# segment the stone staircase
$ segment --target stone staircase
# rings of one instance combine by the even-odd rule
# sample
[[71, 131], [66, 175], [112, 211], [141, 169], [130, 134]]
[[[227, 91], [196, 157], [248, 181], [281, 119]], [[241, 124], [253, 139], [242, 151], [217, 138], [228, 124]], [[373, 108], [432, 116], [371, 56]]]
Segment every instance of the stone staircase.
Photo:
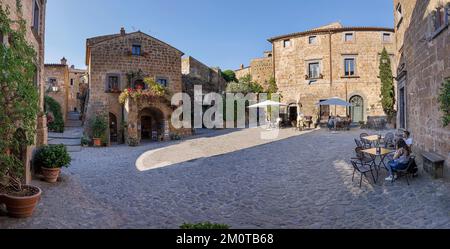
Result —
[[69, 152], [81, 152], [81, 139], [83, 136], [83, 130], [82, 123], [80, 119], [80, 114], [76, 112], [71, 112], [67, 114], [67, 120], [65, 125], [65, 129], [64, 133], [57, 133], [49, 132], [48, 143], [51, 145], [62, 144], [66, 145]]

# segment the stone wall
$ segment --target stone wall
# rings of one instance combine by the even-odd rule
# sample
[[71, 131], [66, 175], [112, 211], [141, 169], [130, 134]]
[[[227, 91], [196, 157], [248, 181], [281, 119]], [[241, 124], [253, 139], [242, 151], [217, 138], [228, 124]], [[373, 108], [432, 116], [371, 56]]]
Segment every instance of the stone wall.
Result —
[[183, 85], [183, 92], [187, 92], [193, 99], [193, 90], [195, 85], [201, 85], [204, 93], [214, 92], [218, 93], [222, 93], [226, 88], [226, 82], [223, 78], [221, 74], [221, 70], [218, 68], [211, 68], [205, 65], [194, 58], [190, 56], [182, 59], [182, 69], [183, 79], [182, 77]]
[[[120, 87], [123, 89], [130, 87], [127, 75], [132, 72], [142, 72], [143, 78], [151, 78], [155, 80], [160, 76], [168, 80], [168, 90], [173, 93], [181, 92], [182, 88], [181, 73], [181, 57], [183, 53], [167, 44], [141, 32], [137, 32], [126, 34], [123, 29], [121, 34], [92, 38], [87, 40], [87, 60], [89, 79], [89, 98], [87, 106], [86, 121], [86, 132], [90, 133], [89, 125], [91, 120], [97, 115], [107, 115], [111, 113], [116, 117], [119, 125], [118, 134], [119, 140], [122, 136], [124, 131], [122, 128], [122, 120], [125, 120], [123, 107], [118, 100], [120, 93], [111, 93], [106, 91], [107, 75], [112, 74], [119, 77]], [[137, 56], [131, 54], [133, 44], [141, 44], [141, 55]], [[134, 120], [131, 122], [138, 122]]]
[[[38, 0], [37, 3], [40, 9], [39, 28], [37, 32], [33, 31], [33, 7], [36, 0], [22, 0], [22, 12], [18, 13], [16, 6], [16, 0], [1, 0], [1, 5], [3, 8], [10, 7], [10, 19], [17, 20], [19, 14], [26, 22], [27, 31], [26, 32], [26, 40], [35, 48], [37, 55], [37, 84], [39, 91], [39, 101], [40, 111], [44, 112], [44, 87], [45, 83], [44, 78], [44, 62], [45, 40], [45, 27], [46, 5], [47, 0]], [[37, 117], [37, 123], [36, 146], [47, 144], [48, 140], [47, 123], [45, 114]], [[25, 176], [27, 184], [31, 181], [30, 164], [32, 152], [35, 146], [30, 146], [27, 150], [27, 156], [24, 160], [26, 168]]]
[[235, 71], [236, 78], [239, 80], [240, 79], [247, 76], [247, 75], [251, 75], [251, 67], [246, 67], [242, 66], [240, 69], [236, 70]]
[[[395, 49], [393, 30], [385, 28], [345, 28], [338, 26], [330, 29], [311, 31], [270, 39], [273, 44], [273, 52], [275, 68], [275, 79], [284, 102], [301, 106], [301, 112], [308, 116], [314, 116], [319, 113], [319, 109], [316, 105], [319, 101], [334, 97], [338, 97], [348, 101], [355, 96], [359, 96], [364, 100], [363, 115], [365, 122], [368, 116], [384, 116], [380, 101], [381, 83], [379, 77], [379, 60], [381, 52], [385, 47], [394, 58]], [[344, 76], [344, 58], [356, 58], [356, 71], [354, 76]], [[321, 77], [313, 80], [307, 79], [308, 71], [308, 65], [311, 61], [319, 63]], [[338, 115], [344, 116], [348, 114], [346, 108], [341, 107], [336, 109]], [[353, 33], [353, 41], [343, 41], [346, 33]], [[384, 33], [390, 34], [392, 40], [384, 43], [382, 38]], [[312, 36], [316, 36], [316, 42], [311, 45], [309, 41]], [[285, 40], [290, 40], [290, 46], [284, 47]], [[334, 114], [335, 110], [331, 107], [330, 111]]]
[[274, 76], [273, 64], [272, 51], [264, 51], [264, 57], [260, 58], [252, 59], [249, 67], [244, 67], [241, 64], [241, 69], [235, 70], [236, 78], [239, 79], [248, 75], [251, 75], [253, 81], [257, 82], [265, 88], [267, 88], [269, 80]]
[[86, 70], [76, 69], [72, 67], [70, 68], [69, 69], [69, 82], [68, 107], [68, 111], [73, 111], [82, 112], [82, 108], [80, 100], [76, 97], [84, 92], [83, 87], [87, 85]]
[[[429, 0], [420, 1], [414, 0], [394, 0], [394, 10], [396, 29], [397, 64], [398, 72], [397, 78], [399, 91], [396, 95], [400, 96], [400, 89], [405, 89], [405, 113], [406, 127], [411, 133], [414, 140], [414, 148], [419, 156], [422, 151], [431, 151], [439, 154], [446, 158], [447, 169], [450, 164], [450, 127], [444, 128], [441, 120], [442, 114], [439, 109], [438, 96], [442, 85], [445, 79], [450, 77], [450, 29], [446, 27], [436, 34], [433, 27], [433, 12], [441, 3], [450, 7], [449, 1]], [[396, 8], [401, 4], [402, 15], [398, 14]], [[400, 111], [398, 119], [400, 122]]]
[[[60, 104], [64, 122], [68, 121], [67, 120], [68, 104], [68, 98], [70, 90], [69, 81], [69, 70], [67, 65], [63, 64], [45, 64], [45, 70], [44, 77], [46, 84], [46, 95], [56, 100]], [[56, 80], [56, 87], [59, 89], [55, 92], [53, 91], [49, 81], [52, 79]]]

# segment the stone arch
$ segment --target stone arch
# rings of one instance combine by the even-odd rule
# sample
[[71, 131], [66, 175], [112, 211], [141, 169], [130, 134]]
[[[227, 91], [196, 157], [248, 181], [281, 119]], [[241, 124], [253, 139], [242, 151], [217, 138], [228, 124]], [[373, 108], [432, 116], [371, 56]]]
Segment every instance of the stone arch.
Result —
[[365, 120], [365, 102], [362, 96], [358, 95], [353, 95], [349, 100], [349, 102], [353, 105], [349, 108], [350, 112], [350, 116], [352, 120], [352, 122], [360, 122]]
[[[353, 91], [348, 95], [349, 97], [347, 101], [350, 102], [350, 100], [356, 96], [358, 96], [362, 98], [364, 104], [363, 111], [363, 121], [367, 121], [367, 119], [369, 103], [367, 96], [367, 95], [362, 92], [358, 91]], [[348, 115], [351, 115], [350, 110], [352, 108], [349, 108], [349, 112]]]
[[165, 116], [163, 112], [159, 108], [153, 107], [145, 107], [140, 110], [138, 116], [138, 121], [137, 119], [139, 129], [138, 136], [140, 136], [140, 140], [151, 140], [155, 141], [157, 140], [161, 140], [161, 138], [164, 134], [165, 130]]

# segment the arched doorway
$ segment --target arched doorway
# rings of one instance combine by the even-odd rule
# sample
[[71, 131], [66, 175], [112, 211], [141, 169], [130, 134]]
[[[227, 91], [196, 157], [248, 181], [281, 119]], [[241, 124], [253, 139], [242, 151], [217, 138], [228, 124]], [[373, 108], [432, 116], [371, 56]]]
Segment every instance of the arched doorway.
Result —
[[110, 138], [110, 142], [115, 143], [119, 142], [118, 141], [118, 131], [117, 122], [117, 118], [113, 113], [109, 113], [109, 120]]
[[358, 95], [354, 96], [350, 99], [350, 103], [353, 105], [350, 108], [350, 114], [353, 122], [359, 122], [364, 121], [364, 101], [362, 97]]
[[159, 141], [164, 134], [164, 115], [159, 109], [155, 108], [146, 108], [141, 111], [139, 115], [141, 140]]
[[288, 107], [288, 121], [289, 125], [292, 125], [297, 122], [298, 114], [298, 105], [296, 104], [290, 104]]

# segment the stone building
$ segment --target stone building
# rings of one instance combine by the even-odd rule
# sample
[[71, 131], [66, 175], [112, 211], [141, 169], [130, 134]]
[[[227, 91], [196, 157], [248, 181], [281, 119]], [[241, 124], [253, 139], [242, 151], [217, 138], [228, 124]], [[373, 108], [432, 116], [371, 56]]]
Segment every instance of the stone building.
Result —
[[263, 58], [258, 58], [251, 60], [249, 67], [244, 67], [244, 65], [241, 65], [241, 69], [235, 70], [236, 78], [239, 79], [248, 75], [252, 76], [252, 80], [260, 84], [266, 89], [270, 80], [274, 76], [273, 65], [272, 51], [265, 51]]
[[[17, 7], [18, 0], [1, 0], [1, 4], [2, 8], [6, 8], [8, 6], [10, 10], [10, 18], [13, 20], [17, 20], [20, 15], [26, 22], [27, 29], [26, 34], [27, 41], [34, 47], [37, 54], [37, 71], [35, 79], [40, 96], [39, 101], [39, 106], [42, 114], [44, 110], [44, 87], [45, 83], [44, 78], [44, 55], [45, 33], [46, 0], [28, 0], [20, 1], [21, 5], [21, 12]], [[45, 115], [40, 115], [37, 117], [37, 127], [36, 146], [47, 144], [48, 137], [47, 130], [47, 123]], [[32, 152], [35, 146], [31, 146], [27, 148], [24, 160], [26, 171], [25, 178], [28, 183], [31, 179], [30, 162], [31, 160]], [[2, 34], [3, 40], [2, 42], [7, 42], [7, 34]]]
[[206, 94], [211, 92], [220, 93], [225, 92], [227, 83], [222, 76], [220, 68], [212, 68], [207, 66], [194, 58], [190, 56], [188, 56], [182, 59], [182, 72], [183, 92], [188, 93], [193, 100], [193, 94], [194, 86], [197, 85], [202, 86], [203, 93]]
[[354, 122], [367, 121], [369, 117], [384, 117], [385, 115], [380, 102], [381, 84], [379, 77], [379, 64], [381, 52], [385, 47], [393, 60], [395, 51], [394, 30], [389, 28], [367, 27], [344, 27], [339, 22], [307, 31], [279, 36], [268, 39], [272, 44], [272, 53], [274, 74], [283, 102], [289, 104], [286, 114], [290, 120], [295, 120], [299, 112], [307, 116], [319, 116], [321, 120], [327, 120], [330, 114], [335, 115], [335, 108], [328, 106], [317, 107], [317, 103], [332, 97], [337, 97], [351, 102], [354, 106], [348, 109], [343, 107], [337, 109], [337, 115], [344, 116], [349, 115]]
[[424, 151], [437, 153], [446, 159], [447, 166], [449, 165], [450, 155], [450, 127], [443, 127], [442, 118], [442, 113], [439, 108], [438, 96], [445, 80], [450, 80], [450, 31], [449, 27], [450, 5], [450, 0], [394, 0], [394, 7], [396, 38], [396, 49], [398, 116], [397, 120], [400, 127], [410, 131], [414, 140], [413, 149], [420, 153]]
[[83, 104], [80, 98], [88, 88], [87, 70], [83, 69], [78, 69], [72, 65], [69, 69], [69, 82], [68, 87], [69, 85], [68, 102], [68, 112], [74, 112], [83, 113]]
[[137, 101], [130, 99], [124, 105], [120, 104], [118, 99], [121, 92], [125, 89], [149, 88], [143, 80], [150, 79], [167, 88], [170, 93], [177, 93], [182, 91], [181, 59], [184, 54], [177, 49], [157, 39], [139, 31], [127, 34], [122, 27], [120, 33], [87, 39], [86, 50], [86, 63], [88, 67], [89, 87], [86, 115], [86, 132], [90, 134], [90, 123], [96, 115], [102, 115], [108, 117], [109, 123], [109, 142], [126, 142], [130, 144], [139, 144], [143, 139], [164, 140], [169, 139], [172, 133], [182, 133], [185, 131], [175, 130], [170, 123], [171, 115], [175, 107], [170, 105], [170, 101], [162, 97]]
[[60, 64], [45, 64], [45, 74], [44, 78], [46, 82], [46, 94], [56, 100], [61, 106], [61, 110], [63, 115], [64, 121], [67, 121], [67, 114], [70, 112], [82, 112], [81, 102], [78, 97], [81, 93], [80, 89], [83, 89], [83, 86], [87, 85], [87, 71], [82, 69], [77, 69], [73, 66], [69, 67], [66, 58], [62, 58]]
[[46, 82], [46, 88], [45, 86], [46, 95], [52, 98], [60, 104], [64, 122], [66, 121], [67, 115], [68, 106], [69, 84], [69, 69], [67, 65], [67, 61], [64, 57], [59, 64], [45, 64], [44, 78]]

